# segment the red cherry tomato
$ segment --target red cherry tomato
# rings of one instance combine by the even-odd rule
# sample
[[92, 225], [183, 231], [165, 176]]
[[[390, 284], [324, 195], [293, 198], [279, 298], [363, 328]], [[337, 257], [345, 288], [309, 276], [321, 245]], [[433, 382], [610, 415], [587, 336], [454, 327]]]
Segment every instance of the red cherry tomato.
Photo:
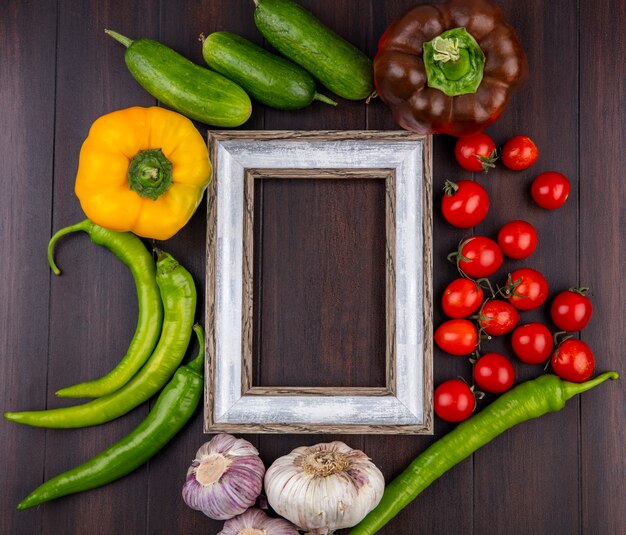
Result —
[[534, 309], [542, 305], [548, 297], [549, 288], [545, 277], [539, 272], [533, 269], [527, 268], [522, 268], [514, 271], [510, 275], [510, 280], [515, 287], [507, 290], [509, 296], [508, 301], [519, 310], [525, 311]]
[[468, 317], [479, 309], [484, 297], [483, 289], [475, 282], [466, 278], [458, 278], [451, 282], [446, 288], [443, 294], [442, 300], [442, 304], [444, 312], [448, 317], [460, 319]]
[[530, 364], [539, 364], [545, 362], [550, 356], [552, 352], [554, 343], [552, 335], [549, 329], [544, 325], [540, 323], [533, 322], [517, 327], [512, 334], [512, 343], [513, 349], [518, 358], [524, 362]]
[[471, 354], [477, 346], [478, 340], [478, 333], [476, 328], [473, 323], [468, 320], [462, 319], [453, 319], [445, 322], [439, 326], [435, 332], [434, 337], [436, 343], [442, 350], [450, 354], [459, 356]]
[[552, 302], [551, 309], [551, 317], [556, 326], [561, 330], [573, 332], [582, 330], [587, 324], [591, 318], [592, 314], [592, 302], [585, 294], [586, 288], [572, 289], [559, 293]]
[[526, 169], [536, 162], [538, 158], [538, 150], [535, 144], [529, 137], [519, 135], [513, 137], [506, 142], [502, 150], [502, 161], [505, 166], [512, 170], [521, 170]]
[[521, 220], [514, 220], [503, 225], [498, 234], [497, 242], [505, 256], [516, 259], [523, 259], [529, 257], [534, 251], [537, 245], [537, 235], [533, 226], [528, 222]]
[[556, 172], [544, 172], [537, 176], [534, 180], [531, 186], [531, 194], [536, 204], [545, 209], [552, 210], [556, 209], [562, 206], [567, 199], [570, 191], [570, 182], [563, 174]]
[[507, 333], [513, 330], [519, 321], [519, 314], [515, 308], [507, 302], [502, 300], [494, 299], [485, 302], [480, 311], [479, 316], [479, 323], [482, 330], [492, 336], [499, 336]]
[[450, 422], [459, 422], [467, 419], [475, 409], [476, 403], [474, 395], [470, 387], [465, 382], [456, 379], [445, 381], [438, 386], [434, 393], [434, 409], [436, 414], [443, 420]]
[[464, 274], [472, 278], [480, 278], [487, 277], [495, 273], [501, 267], [503, 260], [502, 252], [497, 243], [489, 238], [482, 236], [473, 236], [462, 241], [456, 254], [457, 264]]
[[552, 355], [551, 363], [553, 371], [560, 377], [565, 380], [573, 382], [583, 382], [589, 379], [593, 373], [595, 366], [595, 360], [593, 352], [586, 343], [576, 339], [567, 339], [560, 344]]
[[444, 195], [442, 199], [442, 212], [445, 219], [452, 225], [459, 228], [470, 228], [477, 225], [484, 219], [488, 212], [490, 203], [486, 190], [476, 182], [465, 180], [461, 180], [457, 184], [447, 180], [444, 189]]
[[509, 359], [502, 355], [497, 353], [487, 353], [478, 359], [474, 367], [473, 375], [475, 383], [481, 390], [491, 393], [501, 393], [507, 391], [513, 386], [515, 379], [515, 373], [514, 368]]
[[483, 133], [476, 134], [459, 138], [455, 146], [455, 157], [462, 168], [471, 172], [479, 172], [484, 171], [485, 173], [491, 168], [495, 167], [494, 163], [497, 158], [497, 152], [495, 144], [491, 137]]

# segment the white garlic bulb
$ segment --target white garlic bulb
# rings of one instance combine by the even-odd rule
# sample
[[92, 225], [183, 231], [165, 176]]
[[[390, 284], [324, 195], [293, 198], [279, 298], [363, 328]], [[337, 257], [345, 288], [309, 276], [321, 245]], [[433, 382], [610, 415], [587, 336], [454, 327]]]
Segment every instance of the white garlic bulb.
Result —
[[368, 514], [381, 500], [384, 489], [384, 478], [380, 471], [362, 451], [352, 449], [343, 442], [335, 441], [312, 446], [295, 448], [291, 453], [276, 460], [267, 471], [265, 477], [265, 490], [270, 506], [280, 515], [286, 518], [308, 533], [316, 535], [328, 535], [339, 529], [354, 526]]
[[199, 510], [211, 518], [218, 520], [226, 520], [242, 513], [252, 506], [261, 492], [265, 468], [256, 448], [246, 440], [236, 438], [227, 434], [219, 434], [199, 448], [194, 460], [188, 470], [182, 493], [185, 503], [193, 509]]
[[225, 522], [223, 530], [216, 535], [299, 535], [295, 526], [286, 520], [281, 518], [272, 518], [260, 509], [250, 508], [242, 514], [235, 517]]

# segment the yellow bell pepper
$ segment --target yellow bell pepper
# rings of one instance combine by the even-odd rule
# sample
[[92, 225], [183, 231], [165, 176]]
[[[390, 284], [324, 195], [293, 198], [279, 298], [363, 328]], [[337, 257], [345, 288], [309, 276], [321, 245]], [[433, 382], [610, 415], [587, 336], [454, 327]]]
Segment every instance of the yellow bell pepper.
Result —
[[205, 141], [190, 120], [180, 114], [157, 107], [134, 107], [105, 114], [94, 122], [81, 149], [75, 187], [75, 192], [87, 217], [99, 226], [118, 231], [131, 231], [139, 236], [161, 240], [170, 238], [187, 223], [197, 208], [211, 177], [212, 170]]

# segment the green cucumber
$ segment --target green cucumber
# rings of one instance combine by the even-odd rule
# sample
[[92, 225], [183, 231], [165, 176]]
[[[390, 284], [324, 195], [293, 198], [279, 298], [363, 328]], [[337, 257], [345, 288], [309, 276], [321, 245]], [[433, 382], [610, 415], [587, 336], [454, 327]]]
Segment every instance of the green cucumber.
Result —
[[105, 30], [106, 33], [127, 47], [125, 54], [125, 61], [132, 75], [142, 87], [164, 104], [179, 113], [208, 125], [223, 127], [236, 127], [246, 122], [250, 117], [252, 110], [250, 98], [243, 89], [223, 76], [195, 64], [168, 47], [156, 41], [149, 39], [132, 40], [110, 30]]
[[373, 91], [373, 72], [371, 60], [362, 52], [339, 36], [323, 24], [309, 12], [291, 0], [254, 0], [256, 7], [254, 14], [254, 19], [257, 27], [270, 44], [281, 53], [304, 68], [332, 92], [346, 99], [359, 100], [367, 98]]
[[210, 68], [238, 84], [254, 99], [273, 108], [288, 110], [304, 108], [314, 100], [319, 100], [328, 104], [337, 105], [334, 101], [316, 92], [315, 81], [308, 72], [291, 61], [273, 54], [242, 37], [228, 32], [214, 32], [204, 39], [202, 49], [203, 57]]

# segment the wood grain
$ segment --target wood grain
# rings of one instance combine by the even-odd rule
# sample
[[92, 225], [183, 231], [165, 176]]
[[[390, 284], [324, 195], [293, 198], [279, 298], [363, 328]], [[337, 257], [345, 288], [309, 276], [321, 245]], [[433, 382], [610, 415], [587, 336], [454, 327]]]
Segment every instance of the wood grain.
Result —
[[[473, 502], [472, 459], [461, 463], [426, 490], [380, 533], [397, 535], [473, 533]], [[433, 203], [430, 208], [433, 213], [433, 294], [435, 301], [432, 318], [435, 327], [445, 320], [438, 301], [445, 287], [456, 275], [455, 267], [444, 259], [454, 248], [467, 232], [449, 226], [442, 217], [439, 207], [444, 180], [467, 178], [459, 169], [453, 158], [454, 138], [447, 136], [433, 136]], [[384, 474], [387, 481], [391, 480], [407, 467], [410, 462], [434, 441], [455, 427], [435, 417], [434, 422], [435, 436], [366, 436], [363, 443], [363, 450], [371, 455]], [[375, 55], [377, 40], [394, 18], [416, 3], [410, 0], [387, 0], [370, 4], [370, 33], [372, 37], [369, 49], [370, 56]], [[433, 351], [433, 388], [444, 380], [460, 376], [471, 382], [470, 369], [465, 360], [447, 355], [434, 346]], [[368, 128], [376, 130], [393, 130], [397, 127], [388, 109], [380, 99], [374, 99], [366, 106]], [[454, 503], [454, 507], [447, 507], [442, 504]]]
[[[44, 1], [36, 4], [12, 1], [3, 3], [0, 22], [0, 117], [3, 126], [0, 130], [0, 182], [4, 193], [0, 197], [0, 271], [3, 275], [0, 281], [0, 400], [3, 411], [45, 407], [46, 395], [50, 309], [50, 272], [45, 261], [45, 253], [52, 220], [55, 102], [48, 89], [55, 86], [56, 72], [55, 66], [57, 31], [56, 1]], [[16, 505], [43, 480], [46, 464], [45, 431], [18, 426], [1, 418], [0, 423], [0, 449], [3, 459], [2, 477], [5, 483], [0, 499], [0, 533], [40, 533], [42, 529], [42, 509], [25, 516], [16, 514]], [[26, 28], [35, 28], [38, 32], [26, 32]], [[42, 41], [49, 45], [41, 48]]]
[[580, 491], [580, 530], [584, 533], [623, 533], [626, 529], [625, 485], [626, 479], [626, 390], [623, 383], [626, 377], [624, 342], [626, 338], [624, 268], [626, 264], [626, 255], [623, 242], [626, 235], [626, 183], [623, 178], [626, 167], [626, 119], [624, 109], [626, 86], [623, 68], [616, 67], [626, 65], [626, 48], [623, 37], [617, 41], [613, 37], [626, 25], [626, 6], [625, 2], [611, 1], [599, 9], [590, 2], [581, 3], [580, 26], [579, 164], [579, 184], [578, 195], [579, 217], [578, 251], [579, 259], [578, 286], [589, 286], [594, 308], [593, 317], [580, 336], [595, 352], [598, 371], [617, 370], [621, 376], [620, 380], [580, 397], [579, 479]]
[[[59, 387], [107, 372], [124, 352], [136, 319], [133, 280], [114, 257], [79, 235], [60, 242], [57, 259], [65, 273], [52, 279], [45, 261], [45, 246], [52, 231], [83, 217], [72, 190], [80, 146], [92, 121], [101, 114], [126, 106], [157, 103], [134, 81], [124, 65], [122, 46], [102, 34], [106, 26], [132, 37], [155, 37], [202, 65], [199, 33], [229, 30], [268, 48], [253, 23], [251, 0], [208, 0], [172, 2], [70, 1], [8, 2], [0, 9], [0, 156], [1, 160], [0, 241], [2, 245], [0, 295], [0, 397], [7, 410], [63, 405], [52, 393]], [[530, 134], [541, 149], [538, 164], [526, 171], [511, 173], [500, 164], [486, 176], [464, 173], [453, 158], [455, 138], [437, 135], [433, 144], [433, 325], [445, 320], [438, 301], [447, 283], [457, 276], [454, 267], [443, 260], [461, 238], [472, 233], [495, 236], [500, 225], [512, 218], [528, 219], [539, 231], [539, 248], [526, 262], [505, 261], [501, 274], [521, 265], [543, 270], [551, 285], [551, 295], [575, 283], [591, 286], [595, 317], [579, 336], [595, 350], [598, 371], [623, 368], [625, 282], [620, 272], [626, 262], [621, 241], [624, 231], [624, 118], [625, 4], [619, 0], [588, 1], [496, 0], [518, 32], [529, 57], [530, 77], [501, 118], [488, 131], [500, 146], [513, 134]], [[542, 533], [594, 535], [626, 533], [624, 437], [625, 398], [621, 378], [572, 400], [564, 411], [514, 428], [438, 480], [382, 530], [381, 535]], [[169, 446], [133, 475], [99, 490], [67, 498], [24, 512], [15, 511], [16, 502], [45, 479], [87, 459], [130, 430], [148, 410], [146, 406], [116, 422], [87, 430], [47, 431], [0, 422], [0, 450], [4, 457], [4, 491], [0, 497], [0, 533], [29, 533], [218, 533], [224, 525], [186, 507], [179, 496], [184, 474], [198, 447], [209, 437], [203, 435], [201, 410]], [[435, 436], [254, 434], [244, 435], [257, 446], [266, 465], [298, 446], [337, 439], [366, 451], [390, 480], [426, 447], [455, 426], [435, 418]], [[397, 130], [388, 108], [378, 98], [367, 104], [340, 99], [337, 108], [318, 103], [295, 112], [274, 110], [255, 104], [252, 118], [242, 129], [301, 130]], [[299, 0], [326, 24], [373, 57], [380, 37], [390, 22], [417, 0], [355, 1], [347, 0]], [[471, 179], [485, 186], [492, 200], [490, 214], [481, 226], [466, 231], [452, 228], [442, 219], [439, 206], [444, 179]], [[201, 207], [184, 230], [160, 246], [171, 252], [190, 269], [203, 296], [206, 259], [207, 210]], [[557, 212], [545, 212], [534, 205], [527, 190], [534, 176], [545, 169], [567, 173], [573, 185], [569, 201]], [[433, 384], [461, 375], [471, 382], [470, 364], [434, 349]], [[378, 374], [346, 359], [340, 376]], [[518, 381], [540, 374], [541, 369], [514, 361]], [[553, 329], [547, 309], [523, 314], [522, 321], [545, 321]], [[508, 337], [489, 342], [488, 348], [512, 355]], [[264, 213], [264, 185], [260, 183], [254, 210]], [[275, 291], [267, 282], [258, 293]], [[294, 362], [287, 373], [300, 371]], [[281, 202], [293, 200], [286, 191]]]
[[[513, 219], [527, 219], [535, 228], [540, 240], [534, 255], [523, 261], [507, 260], [495, 280], [502, 280], [506, 273], [521, 267], [532, 267], [546, 275], [550, 288], [549, 303], [558, 291], [577, 284], [577, 235], [578, 217], [575, 196], [558, 211], [547, 211], [536, 206], [529, 194], [530, 183], [542, 171], [557, 170], [568, 176], [575, 192], [578, 182], [577, 157], [577, 56], [569, 52], [576, 49], [576, 12], [566, 0], [547, 3], [530, 12], [518, 2], [509, 0], [500, 3], [506, 16], [515, 26], [525, 47], [530, 67], [530, 75], [523, 89], [514, 95], [510, 107], [489, 131], [500, 146], [512, 135], [522, 133], [531, 137], [542, 150], [538, 162], [526, 171], [508, 171], [500, 164], [496, 174], [476, 175], [475, 179], [487, 189], [491, 200], [491, 208], [487, 218], [475, 229], [475, 233], [495, 237], [502, 224]], [[563, 411], [516, 427], [474, 455], [474, 529], [478, 532], [491, 530], [515, 534], [547, 532], [572, 533], [579, 532], [580, 492], [578, 447], [579, 433], [578, 401], [572, 400]], [[495, 351], [512, 356], [518, 382], [543, 373], [542, 367], [526, 365], [513, 357], [509, 337], [502, 337], [484, 345], [483, 351]], [[520, 322], [541, 321], [555, 331], [549, 315], [549, 305], [533, 311], [522, 313]], [[558, 88], [559, 98], [551, 96]], [[495, 396], [489, 396], [483, 401], [487, 403]], [[554, 52], [545, 54], [546, 46]], [[550, 22], [558, 18], [558, 25]]]
[[255, 180], [258, 176], [255, 170], [247, 169], [244, 174], [244, 181], [243, 246], [242, 307], [242, 361], [241, 390], [242, 394], [248, 393], [253, 384], [253, 331], [254, 319], [253, 315], [254, 305], [254, 203]]
[[[392, 395], [396, 395], [397, 390], [396, 377], [396, 349], [397, 345], [396, 340], [396, 172], [393, 170], [385, 175], [385, 370], [386, 376], [385, 383], [387, 391]], [[425, 279], [429, 282], [423, 286], [430, 286], [430, 277], [428, 273]], [[430, 168], [430, 162], [425, 161], [424, 168]], [[431, 181], [431, 174], [427, 172], [427, 182]], [[432, 362], [432, 354], [428, 354], [429, 358], [424, 359]], [[430, 323], [430, 313], [426, 319]], [[425, 382], [429, 380], [426, 374]]]
[[[104, 28], [111, 27], [133, 36], [158, 37], [158, 12], [149, 9], [149, 0], [143, 0], [134, 5], [110, 3], [95, 9], [88, 3], [59, 1], [57, 9], [58, 23], [55, 97], [55, 142], [53, 176], [53, 217], [50, 232], [85, 218], [73, 189], [80, 148], [94, 120], [105, 113], [135, 105], [152, 106], [157, 101], [133, 81], [124, 64], [124, 49], [104, 34]], [[137, 300], [134, 282], [128, 268], [108, 251], [91, 243], [87, 236], [78, 234], [64, 239], [57, 251], [57, 261], [63, 272], [61, 276], [52, 278], [50, 288], [50, 320], [47, 408], [72, 405], [83, 401], [56, 398], [54, 392], [62, 387], [102, 376], [112, 368], [126, 352], [137, 323]], [[99, 489], [72, 497], [65, 506], [63, 499], [51, 503], [42, 510], [43, 534], [57, 533], [60, 525], [66, 533], [81, 532], [84, 517], [98, 518], [91, 531], [96, 535], [122, 531], [139, 532], [146, 530], [147, 482], [148, 468], [145, 466], [116, 484], [115, 489]], [[47, 479], [84, 462], [127, 434], [147, 415], [149, 407], [145, 404], [124, 417], [102, 426], [77, 430], [50, 430], [46, 432], [46, 469], [42, 477]], [[123, 516], [108, 514], [133, 502], [137, 505]]]
[[358, 396], [386, 396], [395, 394], [389, 387], [304, 387], [300, 386], [296, 387], [267, 387], [253, 386], [245, 392], [246, 395], [269, 396], [267, 395], [302, 396], [337, 396], [341, 395]]

